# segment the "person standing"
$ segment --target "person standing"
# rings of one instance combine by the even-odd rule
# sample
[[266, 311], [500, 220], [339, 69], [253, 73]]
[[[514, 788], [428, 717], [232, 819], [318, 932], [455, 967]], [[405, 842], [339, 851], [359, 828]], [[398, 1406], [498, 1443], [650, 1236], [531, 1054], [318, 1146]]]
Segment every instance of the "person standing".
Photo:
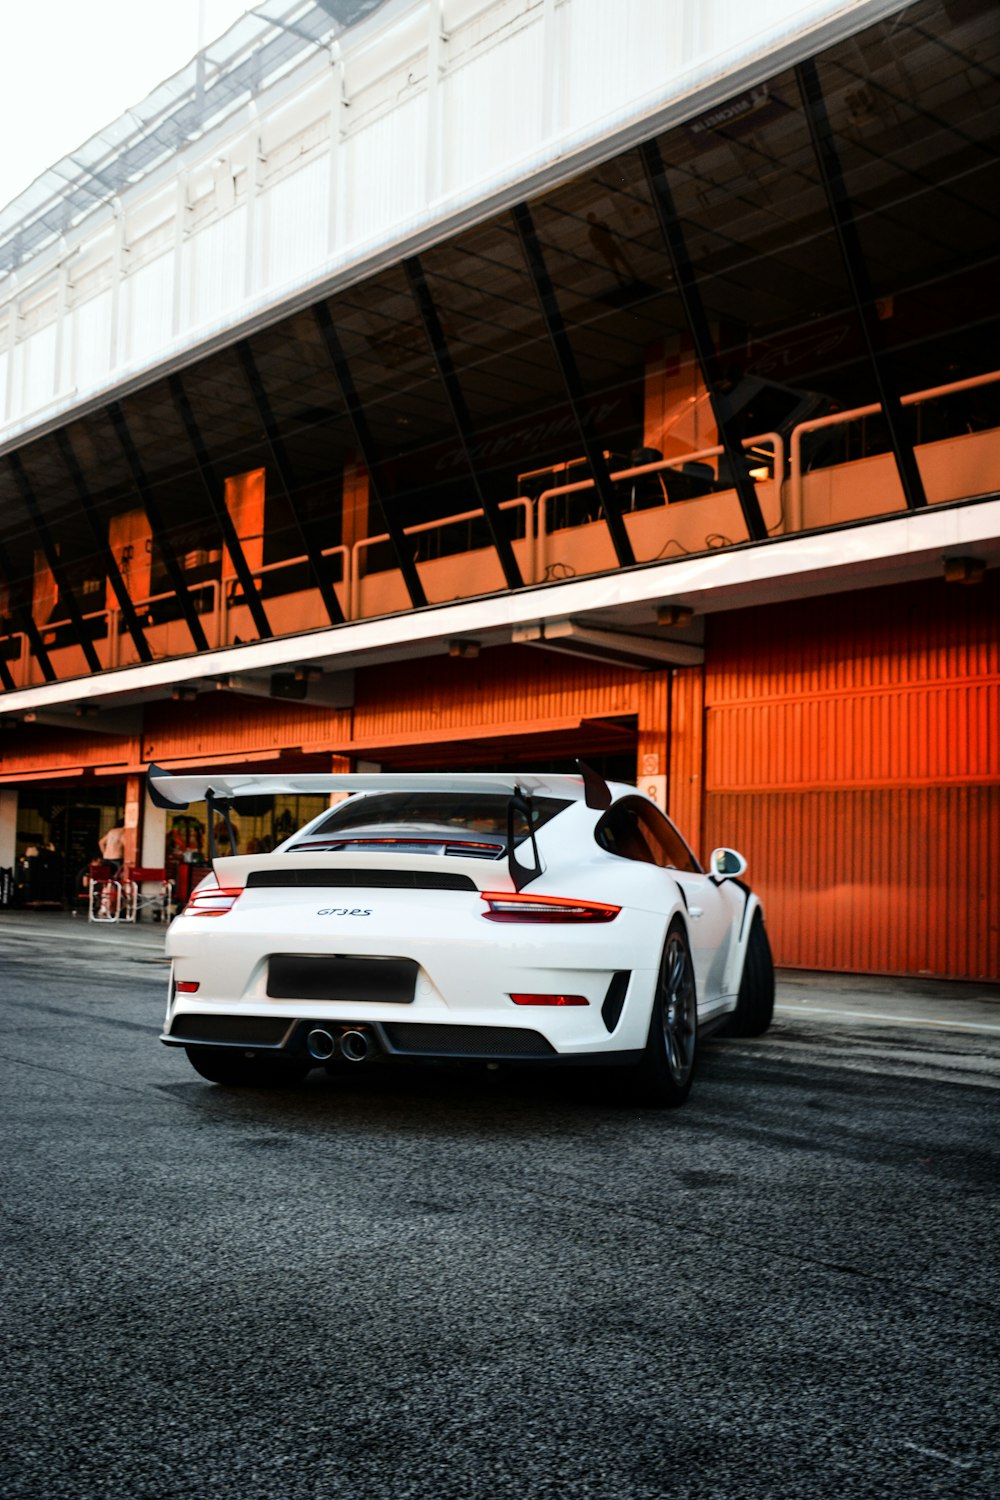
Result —
[[119, 890], [113, 884], [119, 877], [125, 855], [125, 830], [123, 826], [117, 825], [107, 831], [98, 841], [101, 857], [110, 868], [110, 875], [102, 884], [98, 920], [106, 920], [117, 918]]
[[124, 861], [125, 849], [125, 830], [123, 826], [117, 825], [107, 831], [99, 840], [99, 848], [103, 860], [112, 866], [111, 878], [116, 878]]

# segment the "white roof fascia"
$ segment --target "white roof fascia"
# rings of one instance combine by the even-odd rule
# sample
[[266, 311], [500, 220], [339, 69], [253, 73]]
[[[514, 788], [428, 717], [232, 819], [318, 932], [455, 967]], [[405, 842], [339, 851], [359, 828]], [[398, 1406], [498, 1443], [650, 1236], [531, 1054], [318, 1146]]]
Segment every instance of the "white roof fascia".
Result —
[[48, 404], [41, 422], [37, 412], [3, 430], [0, 455], [125, 396], [189, 365], [393, 264], [552, 187], [654, 135], [681, 123], [845, 37], [904, 8], [908, 0], [851, 0], [846, 5], [822, 7], [828, 12], [769, 48], [766, 36], [760, 48], [728, 70], [717, 56], [661, 89], [569, 134], [558, 135], [490, 179], [478, 181], [428, 205], [424, 212], [394, 225], [384, 233], [322, 262], [307, 274], [241, 303], [238, 314], [201, 327], [195, 340], [184, 334], [166, 346], [162, 360], [116, 369], [112, 385], [92, 392], [79, 404], [72, 398]]

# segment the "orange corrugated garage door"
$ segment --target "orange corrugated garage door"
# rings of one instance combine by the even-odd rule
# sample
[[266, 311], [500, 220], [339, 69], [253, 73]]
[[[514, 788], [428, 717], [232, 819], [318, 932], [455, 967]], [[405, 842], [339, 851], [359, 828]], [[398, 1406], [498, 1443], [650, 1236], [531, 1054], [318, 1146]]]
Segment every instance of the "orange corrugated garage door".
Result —
[[961, 587], [934, 581], [737, 612], [711, 619], [705, 685], [705, 847], [731, 842], [750, 857], [750, 877], [766, 903], [777, 961], [786, 966], [990, 979], [1000, 978], [1000, 576], [992, 572], [980, 586]]

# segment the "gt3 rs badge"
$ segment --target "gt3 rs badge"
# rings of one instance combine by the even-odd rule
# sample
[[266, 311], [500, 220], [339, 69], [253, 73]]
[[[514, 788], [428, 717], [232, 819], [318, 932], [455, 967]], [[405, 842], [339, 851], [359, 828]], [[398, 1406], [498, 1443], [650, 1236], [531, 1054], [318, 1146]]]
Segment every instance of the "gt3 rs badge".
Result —
[[368, 916], [372, 914], [372, 909], [325, 908], [317, 910], [317, 915], [322, 916]]

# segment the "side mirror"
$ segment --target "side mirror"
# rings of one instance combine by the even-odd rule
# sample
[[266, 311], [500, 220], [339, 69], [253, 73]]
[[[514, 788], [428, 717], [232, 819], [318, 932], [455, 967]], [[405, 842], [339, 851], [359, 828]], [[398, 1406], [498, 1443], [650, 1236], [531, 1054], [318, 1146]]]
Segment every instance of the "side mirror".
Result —
[[732, 849], [723, 847], [714, 849], [709, 860], [709, 874], [716, 881], [742, 877], [748, 866], [748, 862], [742, 855]]

